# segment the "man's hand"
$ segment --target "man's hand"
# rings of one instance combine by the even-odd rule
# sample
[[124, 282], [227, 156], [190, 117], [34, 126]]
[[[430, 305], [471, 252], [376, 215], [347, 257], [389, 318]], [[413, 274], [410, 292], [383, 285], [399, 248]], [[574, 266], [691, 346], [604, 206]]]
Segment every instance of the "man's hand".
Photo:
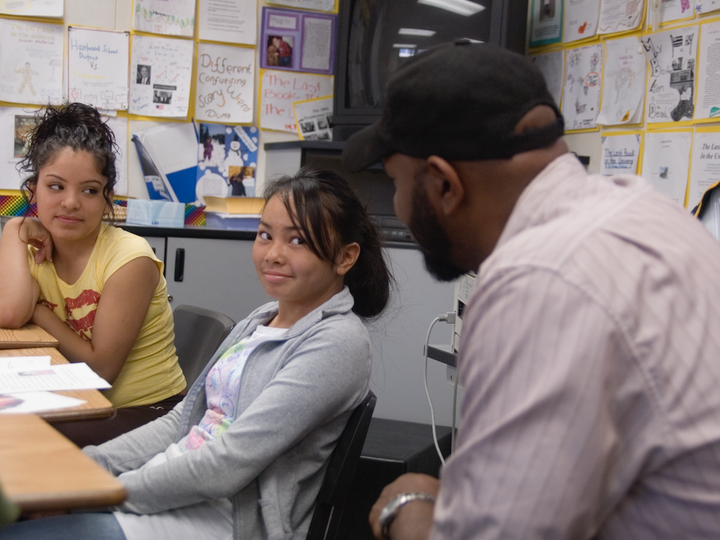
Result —
[[[402, 507], [390, 527], [392, 540], [426, 540], [429, 536], [432, 527], [434, 506], [430, 501], [416, 500], [408, 503]], [[401, 476], [392, 483], [385, 487], [376, 503], [372, 506], [369, 519], [375, 537], [379, 540], [383, 540], [379, 519], [381, 512], [390, 501], [398, 495], [403, 493], [422, 492], [437, 497], [439, 489], [439, 481], [431, 476], [420, 474], [409, 473]]]

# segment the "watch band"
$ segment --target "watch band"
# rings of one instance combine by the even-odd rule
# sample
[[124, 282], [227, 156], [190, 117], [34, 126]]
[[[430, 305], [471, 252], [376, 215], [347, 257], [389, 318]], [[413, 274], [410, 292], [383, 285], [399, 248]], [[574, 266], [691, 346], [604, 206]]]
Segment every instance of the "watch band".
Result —
[[420, 492], [410, 492], [406, 493], [402, 493], [394, 497], [383, 509], [379, 517], [379, 522], [383, 540], [390, 540], [389, 533], [389, 528], [393, 521], [397, 516], [401, 508], [408, 503], [417, 500], [421, 500], [435, 503], [436, 498], [428, 493]]

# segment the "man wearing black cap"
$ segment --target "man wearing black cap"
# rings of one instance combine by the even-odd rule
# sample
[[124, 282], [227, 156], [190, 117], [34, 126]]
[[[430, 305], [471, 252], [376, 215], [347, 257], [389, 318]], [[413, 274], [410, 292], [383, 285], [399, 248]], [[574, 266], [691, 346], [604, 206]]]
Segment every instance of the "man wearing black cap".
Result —
[[464, 313], [459, 355], [459, 376], [465, 392], [456, 449], [441, 474], [441, 481], [422, 475], [404, 475], [385, 489], [369, 517], [377, 538], [394, 539], [635, 539], [720, 538], [720, 279], [720, 249], [714, 239], [678, 205], [660, 195], [639, 176], [609, 178], [588, 175], [562, 140], [562, 117], [547, 90], [542, 75], [527, 58], [492, 46], [461, 41], [433, 48], [409, 60], [390, 79], [382, 119], [349, 139], [342, 154], [347, 169], [358, 170], [381, 160], [395, 184], [394, 208], [422, 248], [429, 272], [446, 281], [472, 270], [479, 273], [473, 295]]

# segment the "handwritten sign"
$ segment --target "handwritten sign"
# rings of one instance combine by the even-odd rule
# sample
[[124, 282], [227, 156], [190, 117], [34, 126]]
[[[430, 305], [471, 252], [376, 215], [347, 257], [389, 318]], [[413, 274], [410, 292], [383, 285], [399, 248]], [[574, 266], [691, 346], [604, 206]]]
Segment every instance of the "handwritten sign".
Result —
[[638, 158], [640, 153], [641, 139], [640, 132], [635, 133], [621, 134], [616, 134], [602, 137], [602, 151], [601, 174], [608, 176], [615, 176], [621, 174], [637, 174], [638, 162]]
[[213, 44], [200, 43], [198, 48], [195, 114], [197, 119], [203, 121], [234, 123], [251, 123], [253, 118], [255, 59], [255, 49]]
[[303, 101], [333, 94], [333, 77], [329, 76], [270, 70], [261, 70], [259, 125], [261, 129], [267, 129], [297, 133], [297, 129], [293, 109], [293, 103], [297, 101]]

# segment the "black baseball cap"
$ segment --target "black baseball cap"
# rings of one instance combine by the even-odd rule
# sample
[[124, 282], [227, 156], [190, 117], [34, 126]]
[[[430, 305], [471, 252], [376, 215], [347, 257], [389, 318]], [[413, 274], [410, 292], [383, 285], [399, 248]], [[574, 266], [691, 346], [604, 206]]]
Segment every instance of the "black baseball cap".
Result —
[[[493, 45], [463, 39], [431, 48], [411, 58], [394, 73], [388, 82], [386, 100], [380, 120], [350, 137], [343, 148], [343, 164], [348, 171], [358, 171], [396, 153], [423, 158], [436, 155], [448, 160], [466, 160], [507, 159], [518, 153], [548, 146], [563, 135], [564, 121], [547, 87], [542, 73], [527, 57]], [[520, 119], [537, 104], [551, 106], [557, 115], [557, 121], [539, 129], [513, 134], [514, 129]]]

